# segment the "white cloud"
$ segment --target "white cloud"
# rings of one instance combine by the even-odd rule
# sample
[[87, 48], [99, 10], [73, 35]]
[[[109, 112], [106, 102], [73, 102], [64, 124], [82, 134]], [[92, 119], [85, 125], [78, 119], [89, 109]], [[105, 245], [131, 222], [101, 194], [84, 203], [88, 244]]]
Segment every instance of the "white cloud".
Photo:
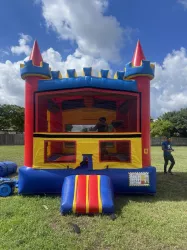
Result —
[[[1, 62], [0, 63], [0, 94], [1, 92], [0, 99], [0, 104], [12, 104], [23, 105], [24, 95], [24, 83], [20, 76], [20, 63], [24, 63], [22, 62], [24, 61], [12, 62], [8, 59], [5, 63]], [[20, 33], [20, 38], [18, 42], [20, 46], [12, 46], [11, 48], [11, 52], [18, 55], [22, 54], [29, 55], [31, 49], [29, 45], [26, 43], [29, 43], [32, 39], [29, 35], [21, 34]], [[9, 55], [9, 52], [4, 50], [0, 49], [0, 56], [3, 58], [4, 55]], [[27, 57], [24, 59], [26, 60], [29, 58]]]
[[59, 52], [55, 51], [53, 48], [49, 48], [48, 50], [42, 53], [43, 60], [49, 63], [52, 70], [60, 70], [64, 78], [66, 75], [66, 70], [69, 69], [76, 69], [78, 75], [82, 75], [82, 71], [83, 67], [92, 67], [93, 69], [93, 73], [96, 77], [97, 76], [100, 69], [109, 69], [110, 67], [108, 63], [103, 59], [96, 59], [91, 56], [82, 54], [82, 53], [77, 50], [72, 54], [68, 55], [68, 56], [64, 62]]
[[21, 34], [20, 33], [20, 38], [18, 42], [19, 44], [19, 46], [12, 46], [11, 48], [11, 52], [14, 54], [20, 55], [21, 54], [29, 55], [31, 51], [31, 49], [29, 45], [26, 44], [29, 43], [32, 39], [29, 35]]
[[185, 10], [186, 8], [187, 10], [187, 0], [178, 0], [178, 3], [182, 4]]
[[8, 60], [4, 63], [0, 63], [0, 94], [1, 92], [0, 99], [0, 104], [10, 104], [23, 105], [24, 95], [24, 84], [23, 80], [21, 80], [19, 71], [20, 65], [21, 62], [12, 63], [12, 62]]
[[67, 39], [77, 42], [78, 50], [83, 54], [95, 57], [96, 58], [98, 57], [103, 58], [108, 61], [108, 60], [113, 61], [120, 59], [120, 48], [124, 45], [125, 39], [123, 38], [129, 39], [129, 35], [133, 29], [129, 28], [126, 30], [121, 27], [120, 24], [114, 16], [104, 14], [110, 1], [106, 0], [81, 0], [77, 1], [73, 0], [41, 0], [42, 6], [43, 15], [46, 21], [47, 26], [52, 28], [58, 35], [62, 39]]
[[175, 50], [171, 53], [167, 55], [161, 65], [156, 64], [155, 79], [151, 83], [151, 104], [152, 116], [155, 117], [159, 116], [159, 115], [172, 110], [178, 110], [183, 107], [187, 107], [187, 97], [186, 99], [187, 93], [187, 56], [186, 49], [182, 48], [179, 50]]

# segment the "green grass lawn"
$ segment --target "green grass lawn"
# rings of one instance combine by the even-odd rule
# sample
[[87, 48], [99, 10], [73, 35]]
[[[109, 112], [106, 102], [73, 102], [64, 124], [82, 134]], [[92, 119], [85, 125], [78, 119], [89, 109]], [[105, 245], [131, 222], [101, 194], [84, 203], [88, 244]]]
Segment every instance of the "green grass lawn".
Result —
[[[113, 221], [107, 216], [81, 216], [77, 217], [72, 215], [63, 217], [59, 213], [60, 203], [60, 197], [50, 197], [44, 196], [24, 197], [16, 195], [5, 198], [0, 198], [0, 250], [47, 250], [84, 249], [95, 250], [100, 249], [104, 250], [114, 249], [118, 250], [122, 249], [143, 250], [148, 249], [152, 250], [159, 249], [187, 249], [187, 155], [186, 157], [187, 148], [183, 147], [176, 147], [174, 153], [176, 161], [175, 172], [176, 176], [163, 176], [163, 165], [162, 152], [159, 147], [152, 147], [152, 165], [157, 166], [157, 194], [155, 197], [149, 196], [121, 196], [115, 198], [115, 203], [117, 219]], [[23, 165], [23, 146], [0, 146], [0, 160], [11, 160]], [[81, 234], [74, 233], [68, 223], [76, 223], [81, 228]]]

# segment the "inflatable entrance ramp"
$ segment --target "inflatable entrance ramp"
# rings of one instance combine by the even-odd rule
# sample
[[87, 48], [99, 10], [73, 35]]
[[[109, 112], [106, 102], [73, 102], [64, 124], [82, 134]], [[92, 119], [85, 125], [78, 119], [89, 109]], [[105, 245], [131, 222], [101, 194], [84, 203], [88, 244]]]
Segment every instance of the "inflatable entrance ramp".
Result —
[[62, 215], [70, 213], [81, 214], [97, 214], [102, 213], [109, 214], [114, 213], [114, 209], [113, 194], [112, 188], [111, 181], [109, 177], [104, 175], [73, 175], [65, 178], [62, 189], [61, 210]]

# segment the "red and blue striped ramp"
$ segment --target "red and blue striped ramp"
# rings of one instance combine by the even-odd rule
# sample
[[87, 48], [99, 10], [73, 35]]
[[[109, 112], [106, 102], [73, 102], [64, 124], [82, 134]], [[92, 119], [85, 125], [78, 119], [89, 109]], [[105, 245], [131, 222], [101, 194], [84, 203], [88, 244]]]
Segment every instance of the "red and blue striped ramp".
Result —
[[83, 214], [92, 214], [105, 213], [107, 214], [114, 213], [113, 193], [112, 190], [111, 181], [109, 177], [104, 175], [73, 175], [65, 178], [62, 189], [61, 208], [61, 213], [64, 214], [70, 213]]

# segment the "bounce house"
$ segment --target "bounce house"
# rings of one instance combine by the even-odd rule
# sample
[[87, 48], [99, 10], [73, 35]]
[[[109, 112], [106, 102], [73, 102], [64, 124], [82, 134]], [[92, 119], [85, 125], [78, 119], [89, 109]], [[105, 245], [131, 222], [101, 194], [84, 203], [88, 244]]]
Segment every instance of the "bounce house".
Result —
[[37, 42], [35, 41], [29, 60], [20, 67], [21, 76], [25, 81], [25, 141], [24, 166], [19, 169], [19, 194], [25, 195], [32, 194], [62, 194], [61, 213], [73, 212], [78, 213], [110, 213], [114, 211], [113, 200], [113, 194], [156, 194], [156, 168], [151, 166], [150, 149], [150, 82], [154, 75], [154, 65], [145, 59], [141, 45], [138, 40], [132, 61], [126, 65], [125, 70], [116, 72], [114, 79], [110, 78], [108, 70], [101, 69], [98, 77], [92, 76], [92, 68], [88, 67], [83, 68], [83, 76], [78, 76], [75, 69], [68, 69], [66, 77], [62, 76], [60, 71], [52, 71], [47, 63], [43, 61]]

